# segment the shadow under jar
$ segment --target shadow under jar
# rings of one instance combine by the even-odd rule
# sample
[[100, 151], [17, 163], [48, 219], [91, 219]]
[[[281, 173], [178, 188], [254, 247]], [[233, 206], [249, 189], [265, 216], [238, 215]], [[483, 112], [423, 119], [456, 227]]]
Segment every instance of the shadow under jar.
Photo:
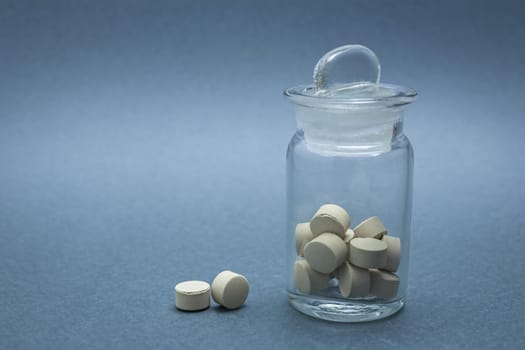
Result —
[[[359, 322], [376, 320], [392, 315], [404, 306], [408, 281], [413, 168], [413, 152], [410, 142], [403, 132], [403, 110], [416, 96], [415, 91], [399, 86], [379, 83], [379, 62], [371, 50], [359, 45], [347, 45], [328, 52], [319, 62], [314, 72], [315, 84], [287, 89], [284, 94], [295, 104], [297, 129], [289, 144], [287, 152], [287, 288], [290, 304], [302, 313], [321, 319], [340, 322]], [[350, 217], [347, 224], [344, 218], [345, 212]], [[340, 242], [345, 244], [345, 253]], [[310, 225], [314, 219], [317, 225]]]

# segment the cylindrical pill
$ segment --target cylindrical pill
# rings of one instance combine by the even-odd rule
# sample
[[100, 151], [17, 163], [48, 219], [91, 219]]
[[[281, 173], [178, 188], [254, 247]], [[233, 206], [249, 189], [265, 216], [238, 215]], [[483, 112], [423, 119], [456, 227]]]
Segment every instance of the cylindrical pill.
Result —
[[295, 262], [294, 269], [294, 279], [296, 288], [303, 293], [308, 294], [325, 289], [329, 287], [329, 283], [330, 277], [326, 274], [322, 274], [312, 269], [306, 260], [299, 260]]
[[379, 298], [385, 299], [389, 299], [393, 298], [397, 296], [398, 289], [400, 282], [399, 276], [389, 272], [376, 269], [370, 269], [371, 287], [371, 293]]
[[218, 274], [214, 279], [212, 283], [212, 296], [214, 301], [219, 304], [228, 309], [236, 309], [243, 305], [249, 293], [249, 284], [247, 279], [243, 275], [227, 270]]
[[336, 270], [348, 257], [348, 248], [344, 241], [338, 236], [332, 233], [322, 233], [304, 246], [304, 256], [312, 268], [317, 271], [323, 273], [328, 274]]
[[314, 236], [310, 229], [310, 223], [308, 222], [306, 223], [300, 223], [296, 226], [295, 233], [295, 242], [296, 252], [298, 256], [304, 256], [304, 246], [310, 241], [314, 238]]
[[354, 266], [347, 262], [344, 262], [338, 270], [339, 288], [340, 292], [343, 297], [362, 297], [368, 295], [370, 291], [370, 274], [368, 270]]
[[207, 309], [210, 305], [210, 286], [207, 282], [201, 281], [185, 281], [177, 284], [175, 287], [175, 304], [178, 309], [186, 311], [195, 311]]
[[401, 243], [398, 237], [389, 236], [385, 235], [382, 239], [387, 245], [387, 257], [385, 266], [381, 269], [393, 272], [397, 271], [400, 262], [401, 252]]
[[352, 264], [362, 268], [381, 268], [385, 266], [387, 257], [386, 250], [387, 252], [387, 244], [383, 241], [372, 238], [364, 238], [356, 237], [350, 241], [349, 260]]
[[343, 238], [347, 229], [350, 227], [350, 217], [344, 208], [334, 204], [325, 204], [320, 207], [311, 220], [310, 225], [311, 230], [314, 236], [324, 233], [334, 233]]
[[387, 230], [381, 221], [376, 215], [365, 220], [355, 227], [354, 231], [357, 237], [369, 237], [373, 238], [380, 239], [387, 234]]
[[338, 236], [332, 233], [323, 233], [313, 239], [304, 246], [304, 257], [315, 271], [323, 273], [330, 273], [336, 270], [344, 261], [348, 259], [348, 248], [343, 240]]

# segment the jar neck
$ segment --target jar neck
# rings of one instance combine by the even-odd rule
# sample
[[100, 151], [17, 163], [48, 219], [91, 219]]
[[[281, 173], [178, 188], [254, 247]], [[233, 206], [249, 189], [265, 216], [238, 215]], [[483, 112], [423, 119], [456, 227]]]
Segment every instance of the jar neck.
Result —
[[302, 106], [298, 105], [296, 111], [297, 127], [303, 131], [306, 144], [312, 151], [325, 154], [370, 155], [390, 152], [393, 140], [403, 134], [403, 107], [371, 108], [358, 107], [354, 109], [320, 109]]

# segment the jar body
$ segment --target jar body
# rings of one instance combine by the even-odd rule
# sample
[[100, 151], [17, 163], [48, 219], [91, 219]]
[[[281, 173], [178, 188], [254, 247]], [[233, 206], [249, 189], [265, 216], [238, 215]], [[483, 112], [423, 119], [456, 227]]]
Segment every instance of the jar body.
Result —
[[[303, 130], [299, 129], [292, 138], [289, 144], [287, 154], [287, 282], [287, 288], [290, 304], [298, 310], [313, 317], [340, 322], [363, 322], [386, 317], [401, 309], [404, 305], [408, 282], [413, 166], [413, 152], [409, 140], [402, 132], [402, 120], [394, 126], [390, 145], [385, 152], [326, 152], [311, 146], [305, 139]], [[386, 299], [376, 297], [371, 294], [354, 298], [343, 297], [339, 289], [337, 273], [331, 274], [328, 287], [314, 292], [306, 293], [298, 289], [294, 268], [295, 262], [305, 259], [297, 254], [295, 233], [296, 225], [310, 221], [320, 206], [328, 203], [338, 204], [347, 211], [351, 219], [350, 227], [353, 228], [362, 221], [373, 216], [379, 217], [388, 231], [387, 235], [399, 238], [401, 246], [400, 263], [395, 273], [399, 278], [399, 285], [396, 295]]]

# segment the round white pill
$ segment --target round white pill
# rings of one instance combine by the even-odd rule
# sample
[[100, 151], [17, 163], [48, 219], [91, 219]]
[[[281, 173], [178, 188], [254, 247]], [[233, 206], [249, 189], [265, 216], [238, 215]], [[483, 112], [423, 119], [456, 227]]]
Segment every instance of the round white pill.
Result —
[[324, 233], [334, 233], [343, 238], [347, 229], [350, 227], [350, 217], [343, 207], [333, 204], [325, 204], [320, 207], [311, 220], [310, 224], [310, 228], [314, 236]]
[[369, 237], [373, 238], [380, 239], [387, 234], [387, 230], [381, 221], [376, 215], [365, 220], [355, 227], [354, 231], [357, 237]]
[[339, 288], [340, 292], [343, 297], [362, 297], [368, 295], [370, 290], [370, 274], [368, 270], [364, 269], [354, 266], [347, 262], [345, 262], [338, 270]]
[[387, 257], [385, 266], [381, 269], [393, 272], [397, 271], [400, 263], [401, 251], [401, 243], [399, 237], [388, 236], [384, 235], [382, 239], [387, 245]]
[[387, 257], [386, 253], [387, 249], [387, 244], [383, 241], [372, 238], [364, 238], [356, 237], [350, 241], [349, 260], [353, 264], [362, 268], [381, 268], [385, 266]]
[[243, 305], [249, 293], [249, 284], [247, 279], [243, 275], [227, 270], [218, 274], [212, 282], [212, 296], [214, 301], [228, 309], [236, 309]]
[[396, 297], [400, 281], [399, 277], [394, 274], [389, 272], [376, 269], [370, 269], [371, 287], [371, 294], [383, 299], [388, 299]]
[[304, 248], [304, 256], [312, 268], [318, 272], [328, 274], [336, 270], [348, 257], [348, 248], [344, 241], [338, 236], [332, 233], [323, 233], [306, 244]]
[[195, 311], [207, 309], [210, 305], [210, 286], [207, 282], [194, 280], [196, 281], [186, 281], [179, 283], [175, 286], [175, 304], [177, 309], [188, 311]]
[[329, 287], [330, 276], [326, 274], [322, 274], [312, 269], [306, 260], [299, 260], [295, 262], [294, 269], [294, 280], [296, 288], [303, 293], [308, 294], [321, 290], [325, 289]]
[[308, 222], [306, 223], [301, 223], [296, 226], [295, 233], [295, 242], [296, 252], [298, 256], [304, 256], [304, 246], [310, 241], [314, 238], [314, 236], [310, 229], [310, 223]]

